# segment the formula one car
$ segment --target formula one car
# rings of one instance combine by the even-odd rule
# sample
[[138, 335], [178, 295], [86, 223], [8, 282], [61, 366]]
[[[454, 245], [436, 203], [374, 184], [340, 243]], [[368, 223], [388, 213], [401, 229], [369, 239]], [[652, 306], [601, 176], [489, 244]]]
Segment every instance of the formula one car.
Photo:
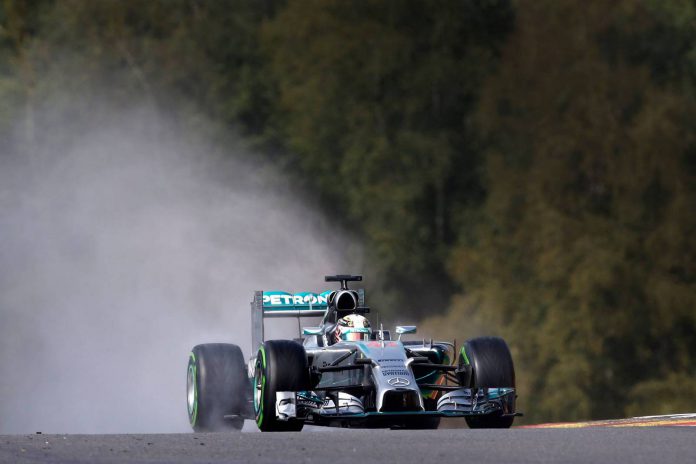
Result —
[[[518, 414], [515, 410], [515, 376], [512, 358], [507, 345], [500, 337], [482, 337], [469, 340], [458, 349], [455, 342], [437, 341], [401, 341], [402, 335], [416, 333], [416, 326], [396, 326], [394, 340], [390, 331], [372, 327], [366, 316], [371, 311], [364, 305], [364, 291], [348, 289], [348, 282], [362, 281], [362, 276], [337, 275], [324, 277], [327, 282], [340, 282], [340, 289], [319, 294], [307, 292], [294, 294], [276, 291], [257, 291], [251, 304], [252, 326], [252, 357], [246, 365], [240, 346], [220, 343], [196, 345], [190, 354], [187, 377], [187, 401], [189, 421], [195, 431], [216, 431], [228, 429], [241, 429], [244, 419], [253, 419], [261, 431], [300, 431], [304, 424], [352, 427], [379, 427], [425, 429], [437, 428], [442, 417], [463, 417], [470, 428], [509, 428]], [[322, 317], [321, 326], [302, 328], [302, 338], [292, 340], [264, 340], [264, 319], [269, 317]]]

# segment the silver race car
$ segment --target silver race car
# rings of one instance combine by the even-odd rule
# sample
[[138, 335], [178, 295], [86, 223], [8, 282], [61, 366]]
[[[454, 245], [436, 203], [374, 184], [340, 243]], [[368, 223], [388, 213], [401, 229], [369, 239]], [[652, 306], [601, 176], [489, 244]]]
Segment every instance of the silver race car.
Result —
[[[252, 336], [252, 358], [246, 363], [238, 345], [220, 343], [196, 345], [190, 354], [187, 375], [187, 404], [190, 423], [195, 431], [211, 431], [242, 428], [244, 419], [253, 419], [261, 431], [300, 431], [304, 424], [337, 426], [427, 429], [437, 428], [442, 417], [461, 417], [472, 428], [509, 428], [517, 414], [515, 410], [515, 376], [512, 358], [505, 342], [497, 337], [474, 338], [457, 347], [455, 342], [425, 340], [419, 341], [401, 341], [403, 335], [416, 333], [416, 326], [397, 326], [393, 333], [380, 327], [372, 327], [368, 318], [370, 311], [364, 302], [364, 291], [348, 289], [348, 283], [362, 280], [362, 276], [337, 275], [325, 277], [326, 282], [340, 282], [340, 289], [317, 294], [308, 292], [292, 294], [278, 291], [257, 291], [251, 304]], [[301, 338], [293, 340], [264, 340], [264, 318], [293, 318], [322, 317], [318, 327], [303, 327]]]

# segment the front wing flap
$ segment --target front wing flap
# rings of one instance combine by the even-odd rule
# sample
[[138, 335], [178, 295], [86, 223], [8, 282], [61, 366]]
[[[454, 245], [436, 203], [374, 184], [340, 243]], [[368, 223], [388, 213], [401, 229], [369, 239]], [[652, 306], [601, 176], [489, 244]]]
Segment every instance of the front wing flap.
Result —
[[450, 392], [442, 396], [437, 403], [437, 412], [449, 413], [446, 415], [483, 415], [500, 412], [504, 415], [515, 414], [515, 405], [516, 393], [514, 388], [462, 388]]

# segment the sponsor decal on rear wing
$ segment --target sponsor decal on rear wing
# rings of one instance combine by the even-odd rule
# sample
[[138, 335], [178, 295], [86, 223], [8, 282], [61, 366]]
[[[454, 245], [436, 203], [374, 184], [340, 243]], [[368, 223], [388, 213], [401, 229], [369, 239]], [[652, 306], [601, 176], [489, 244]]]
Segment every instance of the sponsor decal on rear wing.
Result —
[[262, 303], [263, 317], [300, 317], [323, 316], [326, 312], [328, 303], [327, 300], [331, 291], [326, 291], [322, 293], [303, 292], [294, 294], [282, 291], [262, 291]]

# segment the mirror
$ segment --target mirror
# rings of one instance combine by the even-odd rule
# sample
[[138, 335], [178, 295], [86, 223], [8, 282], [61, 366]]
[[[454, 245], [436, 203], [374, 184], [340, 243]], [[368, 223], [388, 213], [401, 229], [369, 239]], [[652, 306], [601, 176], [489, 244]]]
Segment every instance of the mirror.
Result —
[[322, 334], [321, 327], [303, 327], [302, 332], [303, 335], [320, 335]]
[[415, 334], [416, 332], [416, 326], [396, 326], [396, 332], [398, 335], [398, 340], [400, 340], [402, 335], [405, 334]]
[[396, 333], [400, 335], [405, 334], [415, 334], [417, 330], [417, 326], [396, 326]]

